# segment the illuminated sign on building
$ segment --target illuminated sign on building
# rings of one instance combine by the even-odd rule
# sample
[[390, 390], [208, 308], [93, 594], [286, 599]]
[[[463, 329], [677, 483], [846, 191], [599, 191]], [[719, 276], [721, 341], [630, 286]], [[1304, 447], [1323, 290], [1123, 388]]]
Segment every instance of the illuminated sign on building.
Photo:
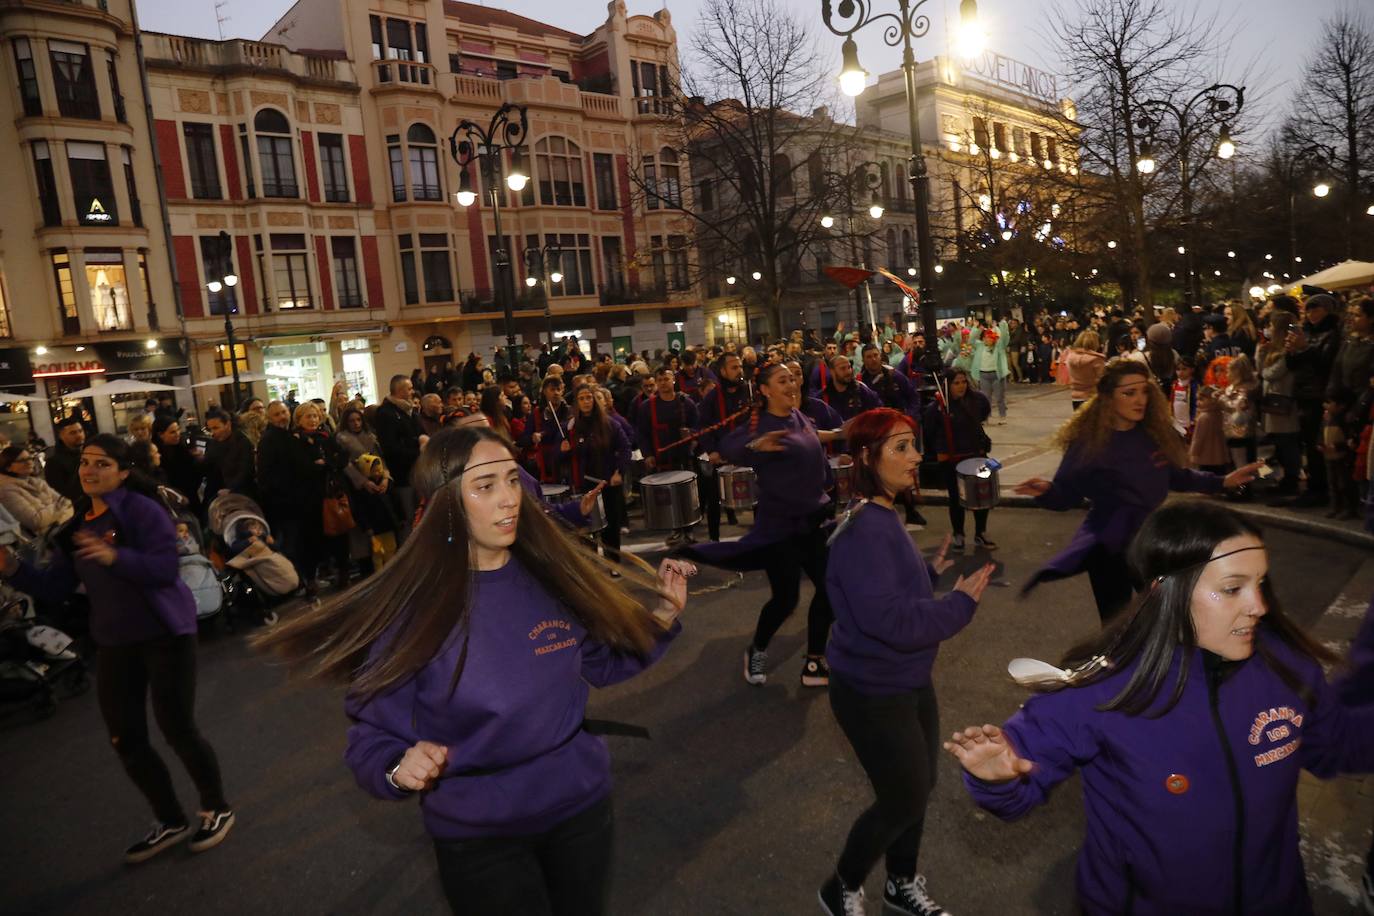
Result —
[[961, 60], [963, 73], [976, 76], [1003, 87], [1012, 89], [1048, 103], [1057, 104], [1060, 98], [1056, 77], [1052, 74], [992, 51], [987, 51], [977, 57]]
[[98, 198], [92, 198], [88, 206], [81, 215], [81, 221], [85, 224], [104, 224], [112, 222], [113, 218]]

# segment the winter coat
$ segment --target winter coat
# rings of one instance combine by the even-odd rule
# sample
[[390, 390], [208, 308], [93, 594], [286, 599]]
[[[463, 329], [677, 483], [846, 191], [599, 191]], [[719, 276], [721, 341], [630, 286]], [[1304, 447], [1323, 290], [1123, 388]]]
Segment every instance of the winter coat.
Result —
[[[1294, 375], [1285, 359], [1281, 358], [1260, 369], [1260, 374], [1263, 384], [1262, 405], [1265, 396], [1276, 395], [1292, 398], [1294, 389]], [[1296, 401], [1290, 400], [1286, 411], [1282, 413], [1262, 412], [1263, 431], [1267, 434], [1278, 434], [1297, 433], [1299, 429], [1299, 421]]]
[[1190, 462], [1197, 467], [1209, 467], [1229, 464], [1230, 457], [1223, 428], [1224, 419], [1222, 406], [1219, 400], [1214, 396], [1199, 395], [1194, 423], [1194, 431], [1190, 446]]
[[1220, 392], [1218, 396], [1223, 412], [1223, 433], [1227, 439], [1249, 439], [1254, 437], [1256, 433], [1258, 402], [1258, 384], [1243, 385], [1233, 382]]
[[1337, 316], [1329, 314], [1316, 325], [1303, 321], [1302, 330], [1308, 342], [1304, 349], [1286, 355], [1285, 361], [1294, 374], [1294, 396], [1306, 403], [1318, 402], [1323, 399], [1340, 344], [1340, 325]]
[[36, 476], [19, 478], [0, 474], [0, 505], [12, 515], [26, 532], [35, 536], [44, 534], [55, 525], [63, 524], [72, 517], [73, 509], [71, 501], [56, 491], [43, 478]]
[[1064, 358], [1069, 374], [1071, 394], [1071, 400], [1086, 401], [1095, 395], [1097, 383], [1105, 372], [1106, 359], [1100, 352], [1071, 348]]

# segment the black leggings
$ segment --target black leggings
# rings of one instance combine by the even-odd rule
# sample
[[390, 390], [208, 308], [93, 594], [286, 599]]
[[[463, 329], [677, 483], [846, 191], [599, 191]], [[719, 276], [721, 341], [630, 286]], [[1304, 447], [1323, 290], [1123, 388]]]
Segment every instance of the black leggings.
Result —
[[113, 746], [130, 778], [151, 804], [158, 820], [168, 824], [186, 823], [186, 816], [177, 798], [168, 769], [150, 742], [145, 708], [149, 695], [160, 731], [185, 766], [199, 792], [202, 811], [226, 809], [219, 766], [213, 749], [198, 731], [194, 718], [196, 678], [196, 635], [166, 637], [125, 646], [100, 647], [97, 662], [97, 686], [100, 709]]
[[606, 527], [600, 532], [601, 541], [606, 547], [615, 550], [616, 554], [608, 554], [607, 559], [618, 564], [621, 559], [618, 552], [621, 546], [621, 530], [626, 518], [624, 484], [614, 486], [608, 483], [602, 492], [602, 499], [605, 512]]
[[1124, 555], [1110, 552], [1099, 544], [1092, 551], [1085, 560], [1084, 566], [1087, 573], [1101, 620], [1104, 626], [1129, 605], [1134, 593], [1126, 560]]
[[808, 532], [771, 546], [764, 569], [771, 589], [770, 598], [761, 609], [753, 641], [754, 648], [763, 650], [799, 603], [801, 578], [803, 571], [815, 587], [808, 611], [807, 654], [820, 655], [824, 653], [833, 615], [826, 591], [825, 578], [828, 553], [825, 531], [817, 525]]
[[[953, 533], [960, 536], [964, 536], [966, 511], [960, 497], [958, 476], [954, 462], [944, 462], [949, 500], [948, 510]], [[986, 531], [990, 509], [973, 510], [975, 525], [975, 534], [981, 537]]]
[[915, 877], [927, 803], [935, 784], [940, 743], [938, 708], [932, 685], [893, 696], [871, 696], [857, 692], [832, 672], [829, 690], [831, 708], [873, 787], [876, 799], [853, 823], [835, 870], [847, 888], [861, 887], [874, 864], [885, 854], [888, 874], [907, 879]]
[[597, 916], [607, 910], [613, 826], [612, 805], [609, 798], [537, 835], [521, 837], [497, 837], [462, 840], [434, 840], [440, 882], [453, 912], [478, 916]]

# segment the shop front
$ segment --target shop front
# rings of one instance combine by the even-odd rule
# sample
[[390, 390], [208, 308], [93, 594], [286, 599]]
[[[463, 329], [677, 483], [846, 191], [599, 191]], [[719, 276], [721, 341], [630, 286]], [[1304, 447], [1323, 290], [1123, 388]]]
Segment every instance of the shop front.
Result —
[[296, 401], [301, 403], [316, 398], [328, 401], [335, 382], [343, 381], [350, 396], [361, 395], [367, 403], [376, 403], [378, 392], [374, 354], [378, 348], [378, 340], [368, 336], [346, 337], [330, 334], [303, 339], [299, 338], [262, 343], [263, 372], [267, 377], [268, 400], [284, 400], [294, 391]]
[[189, 378], [185, 353], [181, 341], [175, 338], [156, 338], [145, 340], [129, 340], [70, 346], [38, 347], [30, 355], [32, 382], [42, 386], [38, 392], [48, 398], [47, 417], [32, 417], [34, 431], [51, 442], [52, 420], [75, 412], [91, 430], [124, 433], [130, 415], [142, 411], [146, 400], [159, 392], [133, 390], [107, 397], [77, 394], [110, 381], [126, 379], [157, 385], [174, 385], [187, 391], [171, 392], [180, 406], [190, 406]]
[[[36, 393], [29, 350], [20, 348], [0, 349], [0, 391], [16, 394], [32, 395]], [[38, 402], [13, 401], [0, 403], [0, 433], [12, 443], [24, 443], [37, 431], [33, 421], [36, 414], [45, 414]], [[51, 441], [51, 428], [49, 423], [45, 440]], [[33, 410], [35, 403], [39, 408], [38, 412]]]

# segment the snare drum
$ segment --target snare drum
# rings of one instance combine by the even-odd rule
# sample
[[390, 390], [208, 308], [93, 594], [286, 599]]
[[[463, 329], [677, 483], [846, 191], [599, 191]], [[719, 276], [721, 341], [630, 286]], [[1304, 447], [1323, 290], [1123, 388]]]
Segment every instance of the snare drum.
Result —
[[758, 502], [758, 490], [755, 472], [752, 468], [729, 465], [722, 465], [717, 470], [721, 506], [733, 510], [752, 509]]
[[853, 461], [851, 455], [839, 455], [828, 458], [835, 481], [835, 491], [836, 501], [842, 504], [848, 502], [851, 496], [851, 486], [853, 471]]
[[569, 502], [574, 498], [570, 486], [563, 484], [550, 483], [541, 485], [541, 494], [544, 501], [553, 505], [557, 505]]
[[976, 510], [991, 509], [1000, 502], [1000, 486], [998, 472], [1001, 466], [996, 459], [984, 457], [973, 457], [959, 462], [954, 469], [958, 479], [960, 499], [965, 509]]
[[652, 530], [676, 530], [692, 526], [700, 519], [696, 474], [689, 471], [666, 471], [646, 476], [640, 481], [646, 527]]

